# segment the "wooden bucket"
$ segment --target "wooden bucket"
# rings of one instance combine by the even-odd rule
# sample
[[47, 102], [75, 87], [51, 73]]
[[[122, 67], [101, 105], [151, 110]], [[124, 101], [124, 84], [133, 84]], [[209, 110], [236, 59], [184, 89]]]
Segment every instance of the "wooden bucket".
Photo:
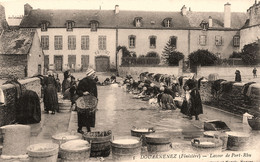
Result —
[[153, 134], [145, 135], [146, 145], [147, 143], [147, 148], [148, 152], [154, 153], [159, 152], [167, 152], [171, 150], [172, 146], [172, 144], [170, 140], [170, 137], [164, 134], [154, 133]]
[[131, 135], [137, 137], [141, 137], [142, 142], [142, 146], [146, 146], [145, 134], [146, 135], [148, 135], [155, 132], [156, 131], [152, 128], [139, 128], [133, 127], [131, 130]]
[[0, 128], [0, 132], [1, 132], [3, 138], [3, 142], [2, 155], [13, 156], [22, 155], [26, 155], [26, 148], [30, 145], [31, 127], [27, 125], [15, 124], [13, 125], [7, 125]]
[[204, 151], [209, 152], [213, 152], [218, 151], [216, 152], [222, 151], [222, 141], [220, 139], [214, 138], [207, 138], [203, 137], [205, 138], [195, 138], [191, 140], [191, 145], [192, 145], [194, 150], [199, 152]]
[[59, 146], [58, 144], [50, 143], [40, 143], [38, 144], [30, 145], [27, 149], [27, 150], [29, 157], [29, 161], [32, 162], [57, 162]]
[[83, 136], [84, 140], [89, 141], [87, 142], [91, 143], [91, 148], [90, 157], [108, 157], [110, 154], [111, 147], [111, 143], [110, 142], [112, 138], [112, 134], [111, 130], [107, 131], [103, 131], [89, 132], [84, 133]]
[[61, 99], [58, 101], [59, 107], [59, 111], [63, 113], [70, 112], [71, 110], [71, 101], [69, 100], [65, 100]]
[[[60, 149], [60, 145], [69, 141], [74, 140], [81, 139], [82, 137], [82, 135], [78, 133], [76, 134], [71, 133], [67, 132], [63, 132], [65, 133], [60, 133], [52, 136], [52, 142], [58, 144]], [[59, 152], [59, 158], [60, 156], [60, 150]]]
[[227, 147], [228, 150], [239, 151], [239, 150], [243, 150], [249, 139], [249, 134], [244, 133], [240, 132], [227, 132], [228, 136]]
[[204, 134], [204, 137], [213, 138], [220, 138], [218, 139], [222, 140], [222, 150], [226, 150], [227, 148], [228, 135], [224, 132], [214, 131], [206, 131], [202, 134]]
[[141, 155], [141, 142], [139, 139], [133, 138], [126, 138], [124, 139], [119, 139], [111, 141], [112, 151], [112, 156], [113, 160], [117, 160], [121, 161], [122, 160], [126, 160], [128, 161], [133, 160], [140, 159]]
[[64, 143], [60, 146], [61, 158], [62, 162], [85, 162], [88, 158], [89, 160], [90, 154], [90, 150], [91, 146], [90, 145], [87, 141], [83, 140], [72, 140], [65, 143]]

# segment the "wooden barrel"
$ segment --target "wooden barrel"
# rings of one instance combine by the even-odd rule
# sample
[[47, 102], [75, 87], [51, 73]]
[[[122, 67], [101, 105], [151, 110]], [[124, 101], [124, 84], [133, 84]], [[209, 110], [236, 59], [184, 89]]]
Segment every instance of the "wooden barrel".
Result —
[[90, 157], [108, 157], [110, 154], [111, 147], [111, 143], [110, 142], [112, 137], [112, 133], [110, 129], [109, 131], [104, 131], [88, 132], [84, 133], [83, 138], [90, 143], [91, 143], [91, 148]]
[[206, 131], [202, 134], [204, 134], [204, 137], [213, 138], [220, 138], [218, 139], [222, 140], [222, 150], [226, 150], [227, 148], [228, 135], [224, 132], [214, 131]]
[[131, 130], [131, 135], [137, 137], [141, 137], [142, 142], [142, 146], [146, 146], [146, 142], [145, 135], [147, 135], [155, 132], [156, 131], [152, 128], [139, 128], [133, 127]]
[[126, 160], [128, 161], [133, 160], [140, 159], [141, 153], [141, 142], [139, 139], [133, 138], [122, 138], [124, 139], [119, 139], [111, 141], [112, 151], [112, 156], [113, 160], [117, 160], [121, 161], [122, 160]]
[[59, 111], [63, 113], [70, 112], [71, 110], [71, 101], [70, 100], [66, 100], [60, 99], [58, 105], [59, 103]]
[[191, 140], [191, 145], [192, 145], [194, 150], [199, 152], [203, 151], [210, 152], [215, 152], [215, 151], [217, 152], [222, 150], [222, 141], [220, 139], [214, 138], [209, 138], [203, 137], [205, 138], [195, 138]]
[[50, 143], [41, 143], [37, 144], [31, 145], [27, 148], [27, 150], [29, 157], [29, 161], [32, 162], [56, 162], [57, 160], [59, 147], [58, 144]]
[[233, 132], [227, 132], [228, 136], [227, 147], [228, 150], [239, 151], [239, 150], [243, 150], [249, 139], [249, 134], [244, 133], [240, 132], [235, 132], [231, 131]]
[[154, 134], [145, 135], [146, 145], [147, 143], [147, 148], [148, 152], [154, 153], [159, 152], [165, 152], [169, 151], [172, 147], [171, 140], [170, 142], [170, 137], [168, 135], [156, 133], [152, 133]]
[[89, 160], [90, 154], [90, 150], [91, 146], [90, 145], [87, 141], [83, 140], [72, 140], [65, 143], [64, 143], [60, 146], [61, 158], [62, 162], [85, 162], [88, 158]]

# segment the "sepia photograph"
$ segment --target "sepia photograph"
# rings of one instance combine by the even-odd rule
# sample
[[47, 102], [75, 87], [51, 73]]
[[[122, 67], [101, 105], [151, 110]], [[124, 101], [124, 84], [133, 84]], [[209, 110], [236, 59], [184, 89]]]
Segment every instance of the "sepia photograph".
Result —
[[0, 162], [110, 162], [119, 161], [156, 162], [160, 161], [193, 162], [260, 162], [260, 78], [259, 74], [260, 66], [260, 1], [256, 0], [0, 0]]

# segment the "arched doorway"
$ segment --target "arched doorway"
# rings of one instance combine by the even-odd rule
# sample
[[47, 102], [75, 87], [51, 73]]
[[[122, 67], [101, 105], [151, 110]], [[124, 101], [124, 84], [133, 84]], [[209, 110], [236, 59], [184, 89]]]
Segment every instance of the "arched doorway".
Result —
[[95, 61], [96, 67], [96, 71], [99, 72], [108, 72], [110, 68], [110, 63], [109, 56], [96, 56]]

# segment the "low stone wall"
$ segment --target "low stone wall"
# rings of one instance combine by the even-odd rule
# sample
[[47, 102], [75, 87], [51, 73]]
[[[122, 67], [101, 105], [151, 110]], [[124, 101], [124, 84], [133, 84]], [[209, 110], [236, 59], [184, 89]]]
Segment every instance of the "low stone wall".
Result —
[[[198, 68], [198, 72], [197, 74], [198, 78], [203, 77], [201, 76], [208, 77], [209, 75], [210, 74], [215, 73], [219, 74], [219, 78], [223, 78], [227, 80], [235, 80], [235, 72], [237, 68], [240, 71], [242, 79], [242, 81], [248, 78], [253, 78], [253, 73], [252, 73], [254, 66], [244, 66], [238, 67], [240, 66], [229, 67], [211, 66], [202, 66]], [[259, 69], [259, 67], [256, 68]], [[256, 72], [259, 73], [259, 71]]]
[[[2, 89], [5, 97], [5, 105], [1, 105], [0, 103], [0, 126], [7, 125], [12, 123], [15, 122], [15, 112], [16, 108], [15, 107], [17, 100], [16, 94], [16, 89], [14, 85], [12, 84], [6, 84], [0, 86], [0, 89]], [[22, 86], [22, 92], [26, 90], [31, 90], [35, 91], [38, 95], [40, 98], [41, 94], [41, 90], [40, 79], [36, 77], [32, 78], [30, 78], [23, 80], [19, 80]]]
[[220, 87], [222, 88], [216, 93], [212, 92], [212, 88], [211, 88], [214, 81], [201, 80], [200, 92], [202, 101], [205, 104], [217, 107], [217, 108], [221, 109], [237, 114], [242, 114], [246, 112], [257, 113], [255, 112], [260, 113], [260, 84], [252, 84], [251, 87], [251, 95], [247, 96], [243, 94], [243, 87], [246, 83], [234, 83], [229, 91], [224, 91], [223, 88], [223, 84], [227, 83], [226, 82], [226, 81], [221, 82]]
[[155, 73], [166, 74], [170, 75], [179, 76], [179, 68], [178, 66], [175, 66], [171, 67], [119, 67], [118, 71], [120, 76], [125, 77], [127, 73], [128, 74], [129, 74], [133, 76], [138, 76], [142, 73], [144, 72]]

